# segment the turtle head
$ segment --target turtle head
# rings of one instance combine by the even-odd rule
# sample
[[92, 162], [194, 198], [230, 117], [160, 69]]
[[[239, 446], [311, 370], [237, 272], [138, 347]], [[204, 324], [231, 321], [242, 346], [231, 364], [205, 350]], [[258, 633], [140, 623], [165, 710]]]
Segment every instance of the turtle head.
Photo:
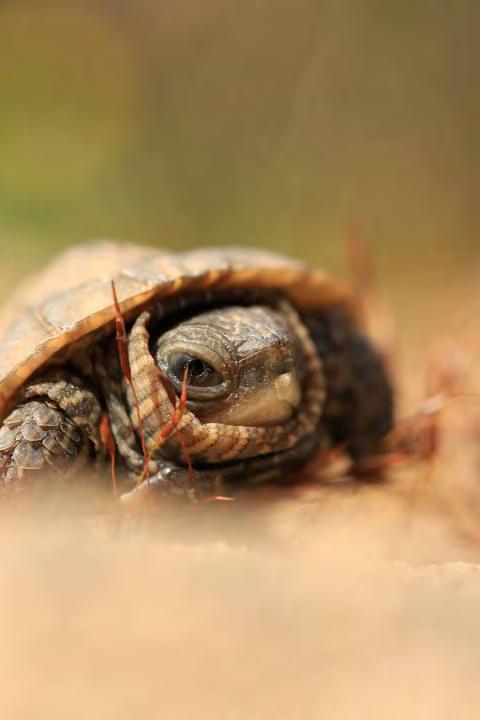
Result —
[[156, 345], [156, 361], [179, 394], [186, 370], [188, 378], [187, 396], [189, 409], [202, 421], [236, 425], [259, 426], [279, 424], [289, 419], [298, 407], [301, 399], [302, 359], [300, 344], [292, 327], [281, 312], [267, 306], [255, 305], [247, 307], [231, 306], [204, 312], [178, 324], [160, 337]]

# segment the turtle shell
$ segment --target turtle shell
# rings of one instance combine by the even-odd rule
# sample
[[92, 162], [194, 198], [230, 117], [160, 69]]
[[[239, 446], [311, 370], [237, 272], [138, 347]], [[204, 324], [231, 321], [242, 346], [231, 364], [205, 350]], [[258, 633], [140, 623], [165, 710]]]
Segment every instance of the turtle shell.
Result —
[[115, 316], [111, 281], [114, 280], [122, 313], [127, 313], [155, 298], [206, 290], [252, 287], [279, 290], [300, 309], [320, 308], [330, 304], [344, 303], [354, 313], [353, 298], [346, 286], [322, 272], [310, 269], [300, 262], [275, 253], [249, 248], [212, 248], [173, 253], [150, 248], [105, 241], [74, 247], [57, 258], [41, 273], [27, 280], [18, 290], [0, 316], [0, 418], [14, 393], [27, 381], [29, 377], [63, 348], [114, 322]]

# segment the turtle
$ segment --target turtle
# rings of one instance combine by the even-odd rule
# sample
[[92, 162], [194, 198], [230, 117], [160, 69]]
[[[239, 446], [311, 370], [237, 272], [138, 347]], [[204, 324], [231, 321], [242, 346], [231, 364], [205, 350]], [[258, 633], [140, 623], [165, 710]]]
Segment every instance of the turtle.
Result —
[[[87, 467], [108, 468], [109, 454], [104, 432], [107, 427], [120, 471], [121, 500], [126, 502], [147, 490], [156, 497], [179, 496], [193, 500], [269, 480], [284, 480], [317, 453], [339, 446], [358, 465], [376, 453], [394, 424], [394, 392], [384, 360], [362, 327], [354, 295], [346, 283], [282, 254], [250, 247], [215, 247], [176, 252], [109, 241], [99, 241], [71, 247], [19, 288], [0, 318], [0, 495], [16, 494], [42, 477], [56, 476], [64, 484]], [[119, 321], [125, 337], [118, 337]]]

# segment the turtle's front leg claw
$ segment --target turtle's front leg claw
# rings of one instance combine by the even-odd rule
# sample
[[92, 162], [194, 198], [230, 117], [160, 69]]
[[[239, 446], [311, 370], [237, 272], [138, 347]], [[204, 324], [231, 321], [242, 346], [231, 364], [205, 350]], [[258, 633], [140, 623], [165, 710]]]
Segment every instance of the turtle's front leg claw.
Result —
[[153, 500], [170, 497], [176, 497], [195, 502], [199, 499], [199, 493], [195, 483], [197, 473], [194, 474], [192, 483], [192, 477], [187, 469], [173, 463], [165, 461], [157, 472], [148, 478], [144, 479], [131, 490], [120, 495], [120, 502], [127, 506], [134, 503], [140, 498], [147, 497]]

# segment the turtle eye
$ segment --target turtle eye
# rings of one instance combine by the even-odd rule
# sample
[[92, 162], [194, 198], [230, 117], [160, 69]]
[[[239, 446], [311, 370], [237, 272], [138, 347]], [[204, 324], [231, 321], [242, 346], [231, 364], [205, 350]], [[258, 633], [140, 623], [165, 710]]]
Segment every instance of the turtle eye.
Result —
[[196, 356], [186, 353], [173, 353], [168, 358], [167, 363], [169, 371], [179, 382], [183, 382], [185, 371], [187, 371], [188, 377], [188, 387], [214, 387], [222, 384], [223, 379], [220, 373], [211, 365], [204, 360]]

